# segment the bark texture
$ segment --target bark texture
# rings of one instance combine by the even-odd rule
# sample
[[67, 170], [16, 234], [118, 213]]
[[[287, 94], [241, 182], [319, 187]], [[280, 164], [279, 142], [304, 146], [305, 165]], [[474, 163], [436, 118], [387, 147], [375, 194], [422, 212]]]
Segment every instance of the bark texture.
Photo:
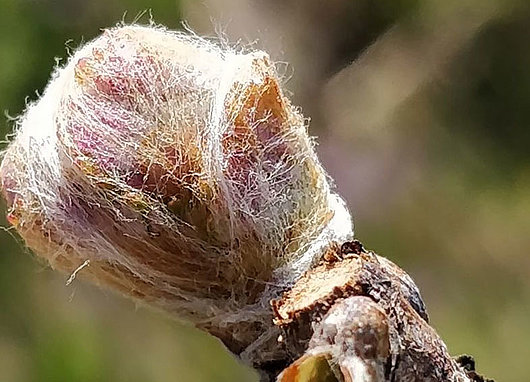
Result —
[[436, 332], [429, 324], [428, 314], [418, 289], [412, 279], [401, 269], [387, 259], [365, 250], [359, 241], [353, 241], [328, 251], [319, 264], [309, 271], [289, 290], [284, 293], [282, 297], [271, 302], [275, 326], [270, 328], [265, 340], [252, 350], [241, 355], [262, 373], [262, 381], [297, 382], [418, 382], [422, 381], [437, 382], [471, 382], [488, 381], [475, 372], [473, 359], [468, 356], [453, 358]]

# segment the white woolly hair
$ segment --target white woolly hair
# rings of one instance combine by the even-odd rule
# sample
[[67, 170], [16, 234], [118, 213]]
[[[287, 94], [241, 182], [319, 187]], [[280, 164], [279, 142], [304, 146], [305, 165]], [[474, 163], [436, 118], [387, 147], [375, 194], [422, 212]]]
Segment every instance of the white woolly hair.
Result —
[[16, 137], [5, 153], [0, 173], [3, 191], [9, 205], [9, 219], [31, 249], [57, 269], [75, 276], [81, 264], [86, 265], [78, 274], [134, 298], [186, 318], [200, 326], [212, 329], [231, 322], [252, 321], [269, 311], [267, 300], [281, 288], [291, 285], [331, 244], [353, 238], [352, 220], [342, 200], [331, 192], [329, 181], [316, 156], [303, 116], [283, 95], [275, 69], [266, 53], [259, 51], [240, 53], [188, 33], [171, 32], [161, 27], [132, 25], [112, 28], [78, 50], [63, 68], [56, 69], [41, 99], [29, 105], [17, 128]]

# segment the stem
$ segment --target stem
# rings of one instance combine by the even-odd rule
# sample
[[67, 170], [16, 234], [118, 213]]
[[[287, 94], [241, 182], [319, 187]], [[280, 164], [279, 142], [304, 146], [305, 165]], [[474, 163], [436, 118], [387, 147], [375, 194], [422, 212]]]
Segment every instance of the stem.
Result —
[[[444, 343], [430, 325], [427, 313], [418, 289], [410, 277], [397, 266], [388, 260], [364, 249], [359, 242], [355, 241], [327, 253], [321, 263], [309, 271], [288, 291], [281, 298], [271, 302], [276, 327], [269, 328], [269, 333], [259, 349], [245, 358], [262, 374], [262, 381], [297, 382], [357, 381], [370, 382], [418, 381], [445, 382], [471, 382], [488, 381], [474, 372], [474, 363], [467, 358], [456, 360], [450, 356]], [[279, 341], [273, 337], [280, 333]]]

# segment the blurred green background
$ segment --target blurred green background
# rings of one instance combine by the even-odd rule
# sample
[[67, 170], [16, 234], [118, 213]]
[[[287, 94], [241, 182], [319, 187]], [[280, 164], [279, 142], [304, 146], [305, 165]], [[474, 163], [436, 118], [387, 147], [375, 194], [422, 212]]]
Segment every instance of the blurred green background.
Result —
[[[346, 198], [355, 217], [357, 237], [368, 247], [394, 260], [410, 273], [421, 288], [434, 324], [453, 354], [470, 353], [477, 358], [479, 371], [500, 381], [527, 381], [530, 352], [530, 19], [530, 3], [526, 0], [384, 0], [304, 0], [153, 1], [131, 0], [0, 0], [0, 108], [7, 113], [0, 121], [2, 136], [13, 130], [13, 118], [43, 90], [53, 66], [68, 56], [67, 52], [120, 20], [149, 22], [149, 15], [140, 15], [149, 8], [155, 20], [172, 28], [182, 28], [183, 19], [198, 33], [269, 51], [276, 61], [294, 101], [312, 120], [310, 133], [319, 137], [318, 152], [341, 194]], [[66, 288], [66, 276], [57, 274], [35, 259], [10, 232], [0, 232], [0, 382], [37, 381], [255, 381], [255, 375], [232, 359], [215, 341], [181, 323], [78, 281]]]

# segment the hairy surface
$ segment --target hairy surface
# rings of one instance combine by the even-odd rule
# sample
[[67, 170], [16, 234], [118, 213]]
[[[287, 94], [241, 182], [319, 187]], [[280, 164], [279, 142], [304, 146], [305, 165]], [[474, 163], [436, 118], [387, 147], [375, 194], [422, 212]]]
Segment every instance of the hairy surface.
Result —
[[[56, 69], [41, 99], [30, 105], [20, 119], [15, 139], [6, 151], [0, 172], [3, 191], [9, 206], [9, 219], [30, 248], [60, 271], [90, 279], [146, 303], [177, 314], [223, 338], [219, 328], [247, 321], [270, 325], [269, 299], [291, 284], [319, 258], [330, 244], [353, 238], [353, 224], [343, 201], [331, 192], [330, 185], [314, 151], [305, 119], [283, 94], [274, 66], [264, 52], [238, 52], [187, 33], [179, 33], [152, 26], [122, 26], [106, 30], [100, 37], [80, 48], [63, 68]], [[239, 339], [246, 346], [252, 340]], [[249, 334], [248, 327], [239, 337]]]

